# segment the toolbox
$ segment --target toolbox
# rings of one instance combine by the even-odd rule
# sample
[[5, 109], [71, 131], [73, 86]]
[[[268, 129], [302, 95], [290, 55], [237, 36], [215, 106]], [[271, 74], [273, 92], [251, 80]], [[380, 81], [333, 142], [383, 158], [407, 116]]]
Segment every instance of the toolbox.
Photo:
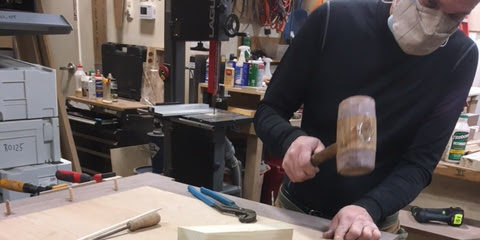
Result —
[[135, 110], [115, 111], [103, 108], [97, 107], [87, 110], [78, 108], [67, 102], [67, 112], [80, 162], [82, 167], [85, 172], [89, 173], [108, 172], [112, 171], [110, 149], [146, 144], [150, 143], [147, 133], [152, 131], [154, 123], [153, 116], [149, 114], [138, 113], [136, 109]]
[[55, 70], [41, 66], [17, 60], [6, 56], [0, 55], [0, 121], [57, 117], [58, 117], [56, 83], [56, 75]]
[[[60, 184], [68, 182], [59, 181], [55, 176], [56, 170], [72, 170], [71, 162], [63, 159], [61, 159], [54, 163], [47, 163], [36, 165], [25, 166], [14, 168], [0, 170], [0, 179], [7, 179], [19, 181], [36, 185], [45, 187], [47, 186]], [[0, 193], [2, 196], [3, 200], [8, 200], [10, 201], [28, 197], [31, 195], [27, 193], [21, 193], [0, 188]]]
[[45, 118], [47, 119], [24, 120], [0, 122], [0, 169], [16, 167], [35, 164], [39, 164], [49, 162], [54, 162], [60, 160], [60, 152], [59, 123], [58, 118]]
[[139, 101], [141, 97], [141, 93], [143, 70], [143, 64], [146, 59], [146, 46], [120, 44], [108, 42], [102, 45], [102, 66], [104, 75], [112, 74], [117, 81], [117, 86], [118, 96], [123, 98], [132, 99]]

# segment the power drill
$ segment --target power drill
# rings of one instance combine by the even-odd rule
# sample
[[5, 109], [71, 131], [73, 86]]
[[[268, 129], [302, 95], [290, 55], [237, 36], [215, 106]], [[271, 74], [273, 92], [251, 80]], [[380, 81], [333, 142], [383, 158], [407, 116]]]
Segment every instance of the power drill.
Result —
[[414, 206], [410, 209], [413, 216], [417, 222], [422, 223], [432, 222], [433, 221], [438, 222], [442, 222], [446, 223], [451, 226], [455, 226], [457, 227], [463, 225], [464, 214], [464, 210], [458, 207], [452, 208], [451, 206], [450, 208], [436, 209], [422, 208]]

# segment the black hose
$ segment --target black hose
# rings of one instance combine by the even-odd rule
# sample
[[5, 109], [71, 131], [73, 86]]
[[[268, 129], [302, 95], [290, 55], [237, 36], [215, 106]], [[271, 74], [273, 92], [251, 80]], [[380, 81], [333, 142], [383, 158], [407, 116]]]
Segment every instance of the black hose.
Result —
[[241, 163], [235, 156], [235, 150], [233, 145], [231, 141], [226, 137], [225, 138], [225, 163], [227, 168], [231, 169], [232, 179], [233, 186], [234, 185], [239, 186], [241, 190], [239, 194], [241, 198], [242, 194], [242, 184], [241, 167]]

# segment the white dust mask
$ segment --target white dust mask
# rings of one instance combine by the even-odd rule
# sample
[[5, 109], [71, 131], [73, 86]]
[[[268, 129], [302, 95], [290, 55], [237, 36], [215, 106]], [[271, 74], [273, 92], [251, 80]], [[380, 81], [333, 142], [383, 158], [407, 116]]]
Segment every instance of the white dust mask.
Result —
[[456, 31], [464, 16], [453, 17], [442, 12], [442, 11], [425, 7], [417, 0], [399, 0], [394, 2], [393, 11], [388, 21], [389, 26], [398, 44], [404, 52], [411, 55], [424, 56], [430, 54], [447, 43], [450, 36]]

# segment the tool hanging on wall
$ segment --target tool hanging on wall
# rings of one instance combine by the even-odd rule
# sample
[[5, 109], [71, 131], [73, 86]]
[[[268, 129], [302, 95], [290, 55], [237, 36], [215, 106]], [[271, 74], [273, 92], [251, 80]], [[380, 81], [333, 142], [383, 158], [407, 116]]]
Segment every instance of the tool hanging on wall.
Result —
[[294, 0], [296, 4], [295, 5], [295, 9], [292, 9], [291, 13], [288, 16], [288, 20], [285, 26], [284, 32], [283, 33], [283, 37], [288, 40], [293, 39], [298, 32], [306, 21], [308, 17], [308, 14], [306, 10], [302, 9], [303, 0]]
[[260, 0], [256, 5], [257, 10], [260, 24], [268, 29], [270, 28], [274, 29], [278, 32], [283, 32], [289, 15], [291, 11], [291, 0]]

